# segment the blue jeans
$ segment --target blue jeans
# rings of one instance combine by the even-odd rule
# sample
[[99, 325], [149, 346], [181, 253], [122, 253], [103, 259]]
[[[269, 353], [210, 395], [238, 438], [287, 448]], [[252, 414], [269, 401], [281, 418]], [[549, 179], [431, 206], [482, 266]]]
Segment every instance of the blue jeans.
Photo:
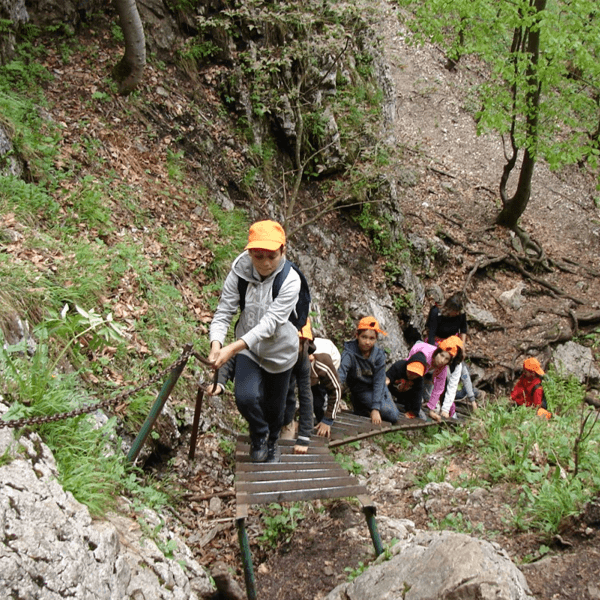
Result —
[[[364, 389], [358, 389], [351, 390], [351, 399], [353, 406], [353, 412], [358, 415], [370, 417], [371, 409], [373, 402], [373, 393], [372, 389]], [[393, 423], [397, 422], [401, 413], [393, 401], [388, 389], [386, 386], [379, 410], [382, 420]]]
[[467, 366], [462, 362], [462, 369], [460, 378], [462, 382], [463, 386], [462, 390], [458, 390], [456, 394], [456, 399], [461, 399], [466, 397], [472, 401], [479, 396], [479, 390], [473, 386]]
[[266, 437], [271, 441], [277, 441], [283, 424], [286, 397], [290, 380], [291, 368], [281, 373], [269, 373], [245, 355], [237, 355], [235, 363], [235, 398], [238, 409], [249, 425], [251, 439], [254, 443]]

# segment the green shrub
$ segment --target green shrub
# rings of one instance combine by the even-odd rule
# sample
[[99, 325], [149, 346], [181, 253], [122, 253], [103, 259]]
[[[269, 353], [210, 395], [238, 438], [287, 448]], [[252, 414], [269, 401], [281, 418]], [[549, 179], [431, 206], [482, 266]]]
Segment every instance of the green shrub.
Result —
[[304, 519], [304, 515], [301, 510], [299, 503], [295, 503], [291, 506], [284, 507], [277, 503], [273, 503], [261, 510], [261, 516], [263, 523], [263, 533], [258, 538], [262, 543], [268, 547], [275, 548], [283, 543], [289, 543], [293, 534], [297, 527], [300, 520]]

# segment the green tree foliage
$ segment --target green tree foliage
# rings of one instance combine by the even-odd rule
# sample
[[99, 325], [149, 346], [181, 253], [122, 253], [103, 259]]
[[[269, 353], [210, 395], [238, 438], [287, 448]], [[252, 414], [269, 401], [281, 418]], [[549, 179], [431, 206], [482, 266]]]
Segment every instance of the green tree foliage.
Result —
[[[477, 115], [479, 131], [497, 131], [505, 142], [506, 165], [500, 184], [503, 209], [498, 218], [498, 223], [514, 228], [527, 205], [535, 162], [542, 157], [553, 168], [575, 163], [597, 169], [600, 150], [600, 39], [597, 32], [600, 25], [600, 10], [595, 0], [427, 0], [398, 0], [399, 4], [412, 10], [407, 21], [414, 42], [431, 42], [443, 48], [448, 57], [450, 68], [467, 56], [484, 64], [486, 75], [478, 90], [480, 109]], [[517, 187], [514, 197], [508, 198], [507, 183], [521, 151], [523, 155]]]

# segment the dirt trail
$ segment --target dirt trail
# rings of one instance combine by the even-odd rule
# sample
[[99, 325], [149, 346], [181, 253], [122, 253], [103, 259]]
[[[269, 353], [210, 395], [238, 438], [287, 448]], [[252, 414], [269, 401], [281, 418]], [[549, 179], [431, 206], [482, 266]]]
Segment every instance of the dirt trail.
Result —
[[[552, 268], [532, 264], [512, 232], [494, 225], [500, 206], [498, 188], [504, 162], [503, 141], [495, 134], [477, 135], [473, 114], [475, 107], [471, 87], [481, 79], [481, 66], [464, 60], [452, 73], [445, 68], [445, 58], [438, 48], [431, 46], [417, 48], [406, 46], [406, 32], [399, 20], [400, 9], [386, 2], [380, 4], [384, 17], [381, 21], [385, 52], [395, 87], [395, 112], [394, 135], [401, 158], [394, 166], [406, 231], [428, 241], [441, 238], [448, 247], [443, 257], [432, 252], [430, 268], [422, 268], [419, 275], [426, 285], [438, 283], [446, 295], [465, 287], [468, 300], [497, 319], [493, 328], [473, 327], [470, 332], [467, 353], [484, 367], [489, 381], [504, 384], [512, 377], [511, 370], [519, 367], [525, 352], [539, 353], [541, 359], [550, 360], [552, 340], [565, 340], [573, 335], [568, 313], [573, 310], [597, 310], [600, 306], [600, 280], [597, 276], [597, 266], [600, 262], [600, 211], [595, 202], [595, 179], [574, 166], [553, 174], [542, 161], [536, 166], [529, 205], [521, 220], [521, 227], [541, 245]], [[522, 307], [515, 311], [498, 302], [500, 295], [521, 285]], [[492, 259], [499, 261], [490, 269], [475, 269], [478, 264]], [[526, 274], [501, 259], [512, 256]]]

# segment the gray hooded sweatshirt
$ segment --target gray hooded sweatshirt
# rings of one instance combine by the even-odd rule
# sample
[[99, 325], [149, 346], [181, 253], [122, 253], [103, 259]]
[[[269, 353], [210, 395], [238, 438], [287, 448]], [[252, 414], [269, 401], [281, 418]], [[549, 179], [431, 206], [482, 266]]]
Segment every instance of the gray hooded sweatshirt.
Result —
[[235, 330], [235, 338], [244, 340], [249, 349], [239, 353], [247, 356], [270, 373], [279, 373], [292, 368], [298, 357], [299, 340], [297, 328], [288, 320], [298, 301], [301, 284], [299, 275], [292, 268], [282, 284], [276, 299], [272, 300], [272, 287], [276, 274], [284, 268], [285, 256], [277, 268], [270, 276], [263, 280], [254, 268], [247, 250], [234, 260], [232, 267], [225, 281], [219, 303], [210, 327], [210, 341], [219, 341], [223, 346], [230, 323], [240, 307], [240, 298], [238, 288], [238, 277], [247, 280], [248, 284], [245, 296], [245, 307], [241, 314]]

